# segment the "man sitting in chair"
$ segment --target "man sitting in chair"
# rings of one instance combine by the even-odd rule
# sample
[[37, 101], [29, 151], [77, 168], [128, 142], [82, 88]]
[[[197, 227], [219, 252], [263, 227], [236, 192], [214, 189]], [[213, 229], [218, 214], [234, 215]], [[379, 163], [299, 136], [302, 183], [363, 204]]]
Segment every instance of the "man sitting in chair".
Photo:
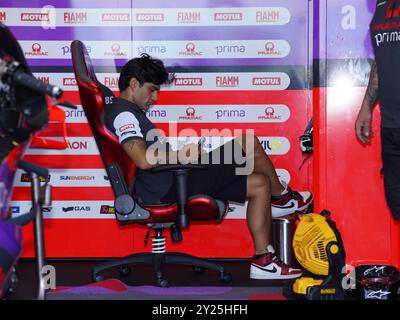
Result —
[[[153, 173], [150, 169], [161, 164], [182, 163], [196, 163], [199, 159], [207, 170], [193, 170], [188, 175], [188, 195], [207, 194], [217, 199], [241, 203], [248, 201], [247, 214], [247, 223], [254, 243], [255, 253], [251, 266], [250, 275], [251, 279], [287, 279], [299, 277], [303, 271], [291, 268], [277, 257], [271, 244], [271, 212], [274, 217], [307, 210], [312, 201], [312, 194], [308, 192], [297, 192], [292, 190], [284, 183], [279, 181], [273, 165], [261, 145], [257, 137], [253, 135], [241, 135], [209, 153], [204, 153], [195, 143], [188, 144], [177, 151], [160, 147], [164, 144], [161, 139], [154, 139], [155, 125], [146, 117], [146, 111], [156, 102], [161, 85], [168, 82], [169, 76], [162, 61], [144, 54], [139, 58], [131, 59], [121, 70], [119, 81], [120, 97], [115, 99], [113, 104], [106, 105], [105, 118], [107, 128], [117, 136], [121, 145], [137, 167], [134, 186], [135, 192], [144, 203], [167, 203], [176, 202], [172, 173], [168, 172]], [[239, 149], [239, 155], [245, 157], [246, 162], [229, 161], [229, 156], [236, 156]], [[246, 169], [250, 163], [250, 170]]]

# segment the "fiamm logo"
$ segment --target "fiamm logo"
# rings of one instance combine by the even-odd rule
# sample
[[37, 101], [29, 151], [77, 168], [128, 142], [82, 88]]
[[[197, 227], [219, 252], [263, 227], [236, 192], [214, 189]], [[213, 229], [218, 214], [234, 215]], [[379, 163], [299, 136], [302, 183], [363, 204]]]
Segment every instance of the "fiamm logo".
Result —
[[7, 17], [6, 12], [2, 11], [0, 11], [0, 22], [5, 22], [7, 21]]
[[104, 85], [110, 88], [118, 88], [118, 83], [119, 77], [111, 77], [108, 76], [104, 77]]
[[216, 86], [219, 87], [238, 87], [239, 85], [239, 76], [217, 76], [216, 79]]
[[185, 24], [191, 24], [200, 23], [201, 19], [201, 13], [199, 12], [179, 12], [178, 11], [177, 16], [178, 23]]
[[257, 11], [256, 14], [256, 21], [259, 23], [265, 23], [278, 22], [280, 18], [280, 11], [278, 10], [270, 10], [266, 11]]
[[63, 14], [64, 19], [64, 23], [69, 24], [85, 24], [87, 21], [87, 12], [64, 12], [64, 16]]

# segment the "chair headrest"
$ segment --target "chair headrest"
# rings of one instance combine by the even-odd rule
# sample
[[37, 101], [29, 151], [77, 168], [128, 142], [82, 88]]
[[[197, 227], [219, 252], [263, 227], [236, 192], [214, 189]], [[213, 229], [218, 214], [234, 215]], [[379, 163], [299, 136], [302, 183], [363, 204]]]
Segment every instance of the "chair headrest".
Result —
[[73, 58], [74, 64], [75, 73], [79, 79], [78, 80], [88, 83], [90, 81], [98, 82], [96, 75], [94, 71], [93, 65], [87, 50], [86, 46], [79, 40], [74, 40], [71, 44], [71, 53]]

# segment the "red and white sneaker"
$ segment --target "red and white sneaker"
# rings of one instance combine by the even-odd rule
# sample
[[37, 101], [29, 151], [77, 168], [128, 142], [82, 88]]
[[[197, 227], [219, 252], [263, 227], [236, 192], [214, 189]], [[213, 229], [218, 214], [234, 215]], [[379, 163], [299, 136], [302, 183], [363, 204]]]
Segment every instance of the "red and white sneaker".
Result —
[[291, 268], [277, 257], [273, 252], [269, 252], [256, 259], [253, 259], [250, 270], [250, 278], [253, 279], [276, 280], [292, 279], [297, 278], [301, 276], [304, 270]]
[[301, 192], [293, 191], [283, 180], [282, 183], [285, 188], [285, 194], [278, 196], [271, 196], [271, 211], [272, 217], [280, 217], [292, 214], [297, 211], [305, 212], [308, 208], [312, 202], [313, 196], [311, 192], [305, 191]]

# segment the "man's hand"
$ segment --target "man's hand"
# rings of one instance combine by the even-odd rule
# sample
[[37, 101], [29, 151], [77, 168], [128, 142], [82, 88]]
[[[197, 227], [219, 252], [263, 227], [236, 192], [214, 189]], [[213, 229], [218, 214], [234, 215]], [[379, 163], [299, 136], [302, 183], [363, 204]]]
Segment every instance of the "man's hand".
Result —
[[178, 162], [182, 164], [195, 163], [193, 162], [197, 163], [200, 154], [200, 150], [198, 144], [192, 143], [185, 145], [178, 151]]
[[370, 138], [372, 133], [371, 130], [372, 115], [372, 111], [370, 108], [366, 107], [362, 107], [357, 117], [355, 124], [356, 135], [361, 142], [365, 144], [371, 142]]

